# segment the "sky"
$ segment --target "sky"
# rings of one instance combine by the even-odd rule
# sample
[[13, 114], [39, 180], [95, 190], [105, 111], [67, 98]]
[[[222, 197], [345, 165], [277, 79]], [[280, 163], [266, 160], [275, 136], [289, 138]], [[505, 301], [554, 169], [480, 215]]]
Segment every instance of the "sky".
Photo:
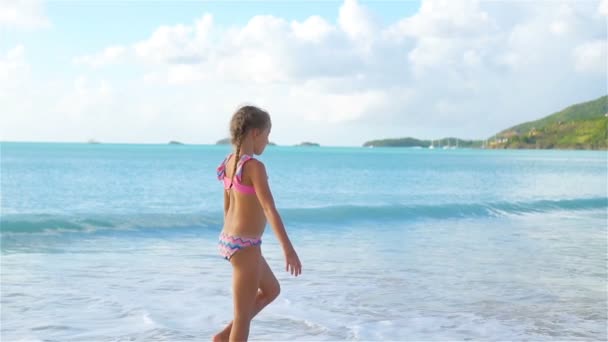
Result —
[[212, 144], [227, 136], [230, 117], [240, 105], [254, 104], [268, 111], [273, 119], [270, 140], [282, 146], [308, 141], [327, 146], [360, 146], [367, 140], [399, 137], [485, 139], [510, 126], [544, 117], [575, 103], [592, 100], [607, 94], [607, 57], [608, 1], [486, 1], [464, 0], [381, 1], [350, 0], [202, 1], [92, 0], [70, 1], [0, 0], [0, 141], [85, 142], [91, 139], [107, 143], [165, 143], [174, 140], [189, 144]]

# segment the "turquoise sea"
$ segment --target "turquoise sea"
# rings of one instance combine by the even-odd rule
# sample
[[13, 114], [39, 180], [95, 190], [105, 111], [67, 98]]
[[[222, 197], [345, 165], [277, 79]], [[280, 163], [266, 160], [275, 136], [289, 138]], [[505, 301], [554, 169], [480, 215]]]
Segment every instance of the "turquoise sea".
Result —
[[[275, 201], [303, 264], [303, 275], [297, 279], [287, 275], [279, 246], [269, 226], [264, 236], [263, 252], [283, 286], [280, 297], [252, 321], [251, 340], [352, 340], [443, 341], [450, 340], [607, 341], [608, 171], [606, 151], [573, 151], [441, 150], [388, 148], [268, 147], [260, 159], [265, 163]], [[216, 243], [222, 224], [222, 185], [216, 180], [215, 169], [229, 151], [229, 146], [36, 143], [5, 143], [1, 143], [1, 341], [207, 341], [232, 318], [230, 265], [217, 254]]]

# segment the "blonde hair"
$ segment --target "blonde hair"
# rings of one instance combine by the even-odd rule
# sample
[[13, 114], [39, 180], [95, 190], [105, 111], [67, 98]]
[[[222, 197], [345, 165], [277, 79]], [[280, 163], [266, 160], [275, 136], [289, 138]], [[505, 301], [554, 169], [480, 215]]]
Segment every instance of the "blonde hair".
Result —
[[230, 130], [231, 142], [235, 147], [236, 151], [235, 156], [236, 156], [233, 169], [231, 183], [235, 175], [238, 163], [240, 159], [240, 149], [244, 138], [251, 129], [263, 129], [270, 128], [271, 124], [270, 116], [266, 111], [254, 106], [247, 105], [240, 108], [234, 113], [230, 122]]

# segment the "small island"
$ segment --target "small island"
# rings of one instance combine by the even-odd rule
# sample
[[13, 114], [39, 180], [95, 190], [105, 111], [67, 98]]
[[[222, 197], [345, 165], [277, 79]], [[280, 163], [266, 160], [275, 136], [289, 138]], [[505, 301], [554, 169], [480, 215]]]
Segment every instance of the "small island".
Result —
[[[229, 138], [225, 138], [218, 140], [216, 143], [216, 145], [227, 145], [231, 144], [231, 139]], [[269, 142], [268, 145], [271, 146], [276, 146], [276, 143], [272, 142]]]
[[184, 144], [178, 141], [171, 141], [170, 140], [169, 145], [184, 145]]
[[320, 147], [320, 144], [311, 142], [303, 142], [301, 143], [294, 146], [314, 147]]

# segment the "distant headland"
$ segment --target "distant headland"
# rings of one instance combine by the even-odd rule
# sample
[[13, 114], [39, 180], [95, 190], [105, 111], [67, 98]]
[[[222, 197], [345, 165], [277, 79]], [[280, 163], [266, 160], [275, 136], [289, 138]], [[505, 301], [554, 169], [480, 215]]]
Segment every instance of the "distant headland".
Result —
[[403, 137], [405, 138], [384, 139], [368, 141], [363, 144], [364, 147], [411, 147], [434, 148], [481, 148], [483, 143], [481, 140], [466, 140], [453, 137], [447, 137], [435, 140], [423, 140], [410, 137]]
[[409, 137], [403, 138], [374, 140], [365, 142], [363, 147], [411, 147], [451, 149], [456, 148], [521, 149], [577, 149], [604, 150], [608, 149], [608, 96], [603, 96], [594, 100], [569, 106], [562, 110], [537, 120], [520, 124], [501, 131], [493, 136], [482, 140], [465, 140], [457, 138], [443, 138], [435, 140], [421, 140]]

